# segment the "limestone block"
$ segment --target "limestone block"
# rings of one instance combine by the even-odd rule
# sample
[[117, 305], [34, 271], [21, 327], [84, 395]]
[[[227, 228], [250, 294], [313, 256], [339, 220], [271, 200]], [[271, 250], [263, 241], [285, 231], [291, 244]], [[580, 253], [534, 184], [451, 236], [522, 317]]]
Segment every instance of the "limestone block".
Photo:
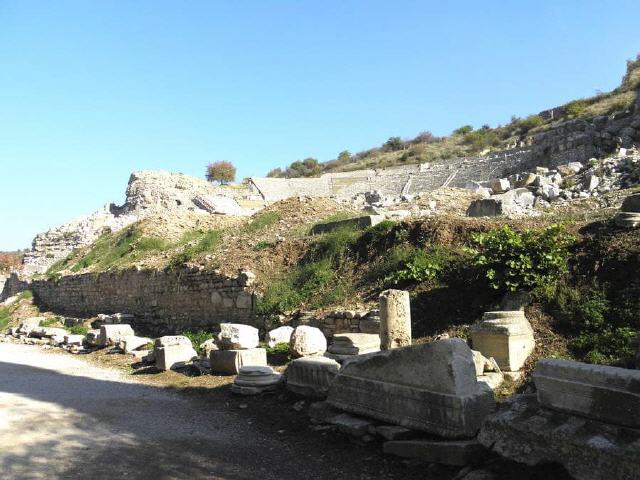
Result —
[[634, 428], [640, 428], [640, 371], [600, 365], [594, 365], [566, 360], [544, 359], [537, 363], [533, 376], [537, 389], [538, 401], [542, 406], [607, 422]]
[[135, 336], [136, 335], [123, 336], [118, 343], [118, 347], [125, 353], [130, 353], [141, 348], [142, 347], [150, 344], [154, 341], [150, 338]]
[[505, 211], [503, 204], [503, 200], [500, 198], [492, 198], [480, 199], [472, 201], [467, 210], [466, 215], [470, 217], [493, 217], [502, 215]]
[[127, 324], [109, 324], [100, 326], [100, 331], [98, 345], [104, 347], [117, 344], [123, 337], [135, 335], [135, 334], [131, 326]]
[[285, 374], [286, 380], [286, 386], [288, 390], [300, 395], [309, 397], [320, 398], [326, 397], [329, 388], [340, 368], [340, 364], [334, 360], [324, 357], [306, 357], [294, 360], [288, 364]]
[[390, 454], [406, 458], [410, 458], [419, 459], [431, 463], [438, 463], [447, 465], [460, 466], [479, 463], [487, 454], [487, 450], [475, 440], [444, 441], [438, 440], [399, 440], [397, 441], [388, 441], [383, 444], [383, 450], [385, 454]]
[[232, 392], [243, 395], [253, 395], [276, 390], [281, 384], [283, 380], [283, 376], [275, 371], [270, 367], [266, 366], [244, 366], [239, 369], [239, 372], [232, 386]]
[[259, 342], [259, 332], [257, 328], [248, 325], [229, 323], [221, 323], [220, 326], [221, 331], [218, 336], [218, 346], [222, 349], [230, 350], [249, 349], [257, 347]]
[[67, 345], [73, 345], [82, 346], [84, 339], [84, 335], [65, 335], [64, 338], [64, 344]]
[[223, 350], [211, 351], [210, 356], [210, 367], [213, 372], [228, 375], [234, 375], [238, 374], [241, 368], [245, 366], [267, 366], [266, 350], [263, 348], [251, 348], [253, 349], [233, 350]]
[[518, 396], [503, 408], [486, 418], [478, 437], [479, 442], [505, 458], [532, 466], [556, 463], [563, 465], [571, 476], [578, 480], [600, 480], [605, 479], [628, 480], [637, 480], [640, 461], [640, 431], [576, 416], [540, 407], [534, 395]]
[[287, 326], [282, 326], [268, 332], [266, 337], [266, 341], [269, 347], [273, 348], [276, 344], [284, 343], [289, 344], [292, 334], [294, 330], [293, 327]]
[[188, 337], [180, 335], [175, 335], [173, 336], [163, 336], [159, 338], [155, 339], [154, 345], [156, 348], [161, 347], [165, 347], [177, 345], [184, 345], [192, 348], [192, 342]]
[[486, 357], [494, 357], [500, 369], [508, 371], [518, 371], [522, 366], [535, 347], [535, 342], [532, 329], [522, 310], [508, 311], [486, 312], [483, 316], [482, 320], [471, 327], [471, 336], [473, 348]]
[[99, 342], [100, 330], [98, 329], [93, 329], [88, 332], [85, 337], [85, 342], [90, 346], [97, 346]]
[[29, 317], [31, 318], [24, 319], [17, 330], [19, 334], [29, 335], [33, 329], [40, 326], [41, 321], [45, 320], [45, 317]]
[[332, 343], [328, 350], [331, 353], [341, 355], [356, 355], [380, 351], [380, 336], [377, 334], [355, 333], [344, 333], [342, 334], [337, 334], [333, 336]]
[[354, 358], [343, 366], [331, 385], [327, 401], [334, 407], [353, 413], [371, 417], [389, 423], [440, 435], [449, 438], [474, 437], [484, 417], [492, 411], [495, 405], [492, 392], [483, 384], [477, 382], [472, 352], [462, 339], [446, 339], [428, 343], [383, 351]]
[[29, 336], [39, 338], [44, 338], [61, 337], [64, 342], [64, 337], [69, 333], [65, 329], [61, 328], [53, 327], [35, 327], [30, 332]]
[[180, 344], [175, 344], [173, 345], [156, 347], [154, 351], [156, 365], [156, 369], [164, 371], [181, 367], [193, 359], [197, 357], [197, 353], [190, 345]]
[[379, 297], [380, 313], [381, 320], [380, 325], [380, 336], [381, 344], [380, 348], [385, 349], [390, 349], [405, 346], [411, 344], [411, 322], [410, 301], [409, 292], [400, 290], [389, 289], [382, 292]]
[[305, 325], [297, 326], [291, 335], [291, 337], [289, 345], [291, 353], [296, 357], [303, 357], [307, 356], [320, 355], [324, 354], [327, 348], [327, 343], [326, 338], [320, 329]]
[[491, 180], [489, 185], [493, 192], [497, 194], [503, 193], [508, 191], [511, 187], [509, 180], [505, 178], [497, 178]]

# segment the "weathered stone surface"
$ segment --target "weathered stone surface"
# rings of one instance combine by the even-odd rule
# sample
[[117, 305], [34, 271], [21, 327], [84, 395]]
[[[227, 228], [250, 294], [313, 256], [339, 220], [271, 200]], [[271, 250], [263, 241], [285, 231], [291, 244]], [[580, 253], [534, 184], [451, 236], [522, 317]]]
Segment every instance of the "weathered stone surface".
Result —
[[218, 344], [221, 349], [232, 350], [249, 349], [257, 347], [259, 342], [259, 330], [256, 328], [249, 325], [228, 323], [221, 323], [220, 326], [221, 331], [218, 336]]
[[154, 341], [150, 338], [144, 337], [140, 337], [132, 335], [122, 337], [118, 343], [118, 347], [125, 353], [130, 353], [143, 347], [151, 344]]
[[478, 436], [478, 441], [503, 457], [532, 466], [556, 463], [563, 465], [576, 480], [600, 480], [605, 479], [628, 480], [637, 480], [640, 462], [640, 430], [621, 427], [540, 407], [534, 395], [517, 397], [494, 414], [486, 418]]
[[165, 347], [177, 345], [182, 345], [192, 347], [192, 342], [188, 337], [181, 335], [173, 335], [169, 336], [163, 336], [159, 338], [155, 339], [154, 345], [156, 348], [161, 347]]
[[266, 350], [263, 348], [251, 348], [253, 349], [233, 350], [224, 350], [212, 351], [210, 354], [210, 367], [213, 372], [228, 375], [234, 375], [238, 374], [241, 368], [245, 366], [267, 366]]
[[355, 333], [345, 333], [343, 334], [337, 334], [333, 336], [332, 343], [328, 349], [328, 352], [340, 355], [356, 355], [374, 352], [380, 350], [380, 336], [377, 334]]
[[333, 419], [343, 413], [343, 412], [335, 408], [329, 404], [325, 401], [320, 401], [310, 404], [308, 412], [309, 416], [312, 422], [317, 424], [320, 423], [331, 423]]
[[98, 346], [100, 338], [100, 330], [98, 329], [93, 329], [88, 332], [85, 337], [85, 342], [86, 342], [88, 346], [92, 346], [93, 347]]
[[317, 224], [312, 227], [311, 233], [314, 235], [325, 233], [341, 228], [347, 227], [356, 228], [365, 228], [376, 225], [385, 219], [385, 215], [368, 215], [366, 216], [358, 217], [344, 220]]
[[471, 336], [473, 348], [486, 357], [493, 357], [501, 369], [508, 371], [518, 371], [522, 366], [535, 347], [535, 342], [532, 329], [523, 311], [510, 311], [486, 312], [483, 316], [482, 320], [471, 327]]
[[640, 213], [640, 193], [636, 193], [625, 198], [620, 209], [623, 212], [627, 212]]
[[499, 194], [507, 192], [511, 187], [509, 180], [505, 178], [498, 178], [490, 180], [490, 187], [494, 193]]
[[621, 211], [616, 214], [614, 218], [615, 223], [619, 226], [625, 228], [637, 228], [640, 224], [640, 213], [628, 212]]
[[297, 394], [310, 397], [318, 398], [322, 398], [326, 397], [329, 387], [340, 369], [339, 363], [331, 359], [323, 357], [305, 357], [290, 362], [285, 373], [287, 389]]
[[52, 327], [35, 327], [30, 331], [30, 336], [38, 338], [46, 338], [61, 337], [64, 341], [64, 336], [68, 334], [66, 330], [62, 328]]
[[485, 199], [480, 199], [472, 201], [467, 210], [466, 214], [470, 217], [493, 217], [502, 215], [504, 211], [502, 198], [487, 198]]
[[182, 367], [193, 359], [197, 357], [197, 352], [192, 348], [191, 344], [187, 345], [183, 344], [175, 344], [173, 345], [156, 347], [154, 351], [155, 356], [156, 368], [163, 371]]
[[44, 317], [29, 317], [31, 318], [24, 319], [21, 323], [17, 331], [21, 334], [29, 335], [34, 328], [39, 327], [41, 322], [46, 318]]
[[73, 345], [82, 346], [84, 339], [84, 335], [69, 335], [69, 334], [64, 336], [64, 341], [65, 345]]
[[533, 376], [537, 389], [538, 401], [542, 406], [607, 422], [640, 429], [640, 371], [600, 365], [594, 365], [566, 360], [544, 359], [537, 363]]
[[382, 292], [379, 297], [380, 313], [381, 320], [380, 325], [380, 339], [381, 343], [380, 348], [386, 350], [394, 348], [406, 346], [411, 344], [411, 324], [410, 301], [409, 292], [400, 290], [389, 289]]
[[253, 395], [276, 390], [281, 384], [283, 379], [282, 375], [274, 371], [271, 367], [265, 366], [244, 366], [239, 369], [239, 372], [232, 386], [232, 392], [241, 395]]
[[380, 425], [375, 427], [375, 433], [381, 436], [386, 440], [390, 441], [395, 440], [405, 440], [415, 438], [419, 433], [414, 430], [408, 429], [407, 428], [394, 425]]
[[309, 326], [303, 325], [295, 328], [290, 340], [290, 349], [293, 355], [297, 357], [301, 357], [317, 355], [323, 355], [327, 348], [327, 343], [326, 338], [320, 329]]
[[215, 339], [212, 338], [205, 341], [199, 345], [200, 349], [203, 353], [202, 352], [202, 357], [207, 359], [210, 357], [210, 353], [215, 350], [218, 350], [219, 348], [215, 340]]
[[136, 335], [135, 333], [130, 325], [126, 324], [114, 324], [112, 325], [101, 325], [100, 330], [99, 340], [98, 342], [99, 346], [104, 347], [117, 344], [123, 337]]
[[439, 463], [447, 465], [460, 466], [479, 463], [486, 455], [486, 449], [475, 440], [449, 441], [427, 440], [400, 440], [398, 441], [389, 441], [384, 443], [383, 450], [385, 454], [390, 454], [406, 458], [413, 458], [423, 460], [432, 463]]
[[335, 407], [354, 413], [372, 417], [390, 423], [453, 438], [474, 436], [484, 418], [495, 407], [492, 392], [483, 384], [477, 382], [472, 354], [465, 342], [460, 339], [449, 339], [375, 353], [357, 357], [344, 365], [330, 387], [327, 401]]
[[330, 417], [328, 423], [337, 426], [340, 431], [349, 435], [356, 437], [361, 437], [369, 433], [369, 429], [374, 425], [370, 420], [366, 419], [343, 413], [332, 417]]
[[283, 343], [289, 344], [294, 328], [290, 326], [282, 326], [268, 332], [266, 337], [266, 341], [269, 347], [273, 347], [278, 344]]

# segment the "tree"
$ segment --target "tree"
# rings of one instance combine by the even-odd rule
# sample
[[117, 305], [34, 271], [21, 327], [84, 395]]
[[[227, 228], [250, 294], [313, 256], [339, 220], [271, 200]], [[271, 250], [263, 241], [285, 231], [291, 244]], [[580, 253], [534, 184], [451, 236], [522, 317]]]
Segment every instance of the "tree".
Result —
[[403, 147], [403, 143], [401, 139], [402, 138], [395, 136], [397, 137], [391, 137], [384, 143], [383, 147], [388, 151], [394, 151], [401, 150]]
[[281, 168], [276, 168], [271, 170], [267, 173], [267, 177], [274, 177], [274, 178], [283, 176], [283, 172]]
[[214, 182], [218, 181], [221, 184], [226, 184], [235, 180], [236, 172], [236, 168], [230, 162], [226, 161], [218, 161], [208, 165], [206, 169], [206, 179], [210, 182]]
[[351, 153], [347, 150], [343, 150], [345, 151], [340, 152], [336, 160], [340, 163], [348, 163], [351, 159]]

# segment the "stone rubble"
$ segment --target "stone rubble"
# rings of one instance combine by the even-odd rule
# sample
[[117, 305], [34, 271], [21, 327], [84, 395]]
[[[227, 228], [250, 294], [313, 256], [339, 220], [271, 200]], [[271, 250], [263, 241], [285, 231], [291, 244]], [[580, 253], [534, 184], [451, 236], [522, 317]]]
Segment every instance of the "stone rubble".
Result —
[[320, 329], [310, 326], [302, 325], [297, 327], [296, 327], [291, 336], [289, 347], [292, 354], [297, 358], [318, 355], [323, 355], [327, 349], [327, 342], [326, 338]]
[[278, 344], [284, 343], [289, 344], [294, 328], [290, 326], [282, 326], [271, 330], [267, 333], [266, 340], [267, 345], [271, 348], [275, 347]]

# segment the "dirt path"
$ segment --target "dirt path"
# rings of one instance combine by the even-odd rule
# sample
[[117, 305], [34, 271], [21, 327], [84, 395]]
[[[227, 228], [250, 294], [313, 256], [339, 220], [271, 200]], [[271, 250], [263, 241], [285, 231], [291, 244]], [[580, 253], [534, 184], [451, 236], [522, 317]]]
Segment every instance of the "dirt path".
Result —
[[[0, 477], [5, 480], [24, 479], [222, 479], [308, 479], [426, 478], [424, 468], [409, 468], [397, 460], [383, 457], [369, 447], [365, 448], [351, 445], [343, 439], [322, 436], [309, 430], [296, 432], [297, 436], [267, 429], [237, 408], [238, 402], [219, 393], [205, 403], [167, 389], [137, 383], [120, 371], [90, 364], [78, 357], [50, 353], [33, 346], [0, 343]], [[248, 408], [259, 399], [249, 399]]]

